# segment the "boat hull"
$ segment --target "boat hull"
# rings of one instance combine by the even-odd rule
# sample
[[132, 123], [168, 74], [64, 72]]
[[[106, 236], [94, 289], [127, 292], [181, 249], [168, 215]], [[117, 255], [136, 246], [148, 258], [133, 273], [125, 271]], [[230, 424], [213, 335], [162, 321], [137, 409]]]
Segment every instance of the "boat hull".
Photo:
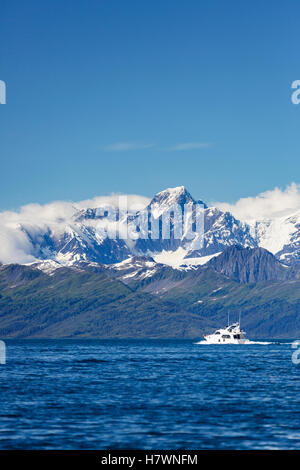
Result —
[[203, 343], [212, 344], [246, 344], [250, 342], [246, 338], [245, 333], [240, 327], [240, 323], [238, 322], [221, 329], [217, 330], [213, 333], [205, 335]]
[[215, 338], [211, 338], [205, 337], [203, 343], [212, 344], [245, 344], [249, 342], [249, 340], [245, 339], [230, 339]]

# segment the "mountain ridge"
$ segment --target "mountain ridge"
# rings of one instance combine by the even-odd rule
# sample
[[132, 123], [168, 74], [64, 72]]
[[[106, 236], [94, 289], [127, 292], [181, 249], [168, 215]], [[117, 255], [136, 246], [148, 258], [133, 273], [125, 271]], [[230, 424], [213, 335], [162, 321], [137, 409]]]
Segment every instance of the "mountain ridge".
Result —
[[[235, 218], [230, 212], [207, 206], [201, 201], [195, 201], [184, 187], [166, 189], [157, 194], [146, 207], [147, 217], [152, 208], [161, 235], [161, 219], [170, 213], [170, 238], [151, 239], [151, 225], [143, 227], [145, 238], [131, 239], [110, 236], [114, 231], [116, 223], [120, 223], [123, 231], [126, 222], [133, 233], [142, 210], [128, 213], [122, 209], [118, 211], [106, 204], [100, 208], [77, 209], [69, 220], [53, 224], [31, 225], [28, 221], [18, 228], [26, 238], [35, 261], [27, 264], [0, 264], [0, 338], [66, 337], [70, 338], [167, 337], [195, 338], [226, 321], [228, 310], [234, 315], [238, 312], [242, 313], [245, 327], [253, 337], [293, 337], [300, 332], [300, 260], [300, 216], [282, 217], [283, 228], [278, 221], [258, 222], [254, 227]], [[192, 206], [192, 217], [198, 202], [203, 205], [204, 231], [202, 248], [195, 246], [202, 234], [196, 233], [194, 240], [188, 240], [184, 233], [177, 239], [173, 230], [177, 215], [172, 209], [174, 204]], [[274, 254], [265, 248], [269, 244], [273, 248]], [[107, 217], [111, 210], [116, 219]]]
[[246, 283], [253, 283], [269, 281], [274, 281], [287, 280], [291, 275], [291, 270], [286, 266], [276, 259], [276, 257], [266, 249], [260, 247], [252, 248], [247, 247], [245, 248], [239, 245], [235, 245], [226, 249], [218, 256], [207, 262], [207, 266], [212, 268], [218, 272], [227, 276], [239, 282]]
[[[4, 265], [0, 267], [0, 337], [4, 339], [11, 338], [197, 338], [225, 323], [229, 311], [232, 319], [241, 312], [244, 326], [250, 338], [296, 338], [300, 333], [300, 279], [273, 281], [269, 280], [253, 283], [237, 281], [207, 265], [188, 271], [174, 269], [165, 265], [157, 265], [146, 257], [138, 257], [130, 263], [124, 263], [123, 269], [88, 263], [58, 268], [49, 275], [35, 267], [20, 265]], [[133, 266], [138, 264], [137, 275], [127, 277]], [[154, 267], [155, 271], [149, 276], [143, 274], [143, 269], [148, 270]], [[143, 267], [144, 262], [152, 265]]]
[[[29, 255], [35, 259], [34, 263], [40, 263], [41, 267], [52, 262], [52, 270], [61, 265], [68, 266], [83, 262], [113, 265], [135, 256], [147, 256], [164, 263], [187, 269], [204, 264], [211, 258], [218, 255], [231, 246], [240, 245], [245, 248], [264, 248], [273, 253], [277, 259], [288, 265], [296, 264], [300, 257], [300, 212], [294, 211], [292, 215], [270, 220], [247, 223], [237, 219], [230, 212], [221, 210], [216, 207], [208, 207], [202, 200], [196, 201], [184, 186], [162, 190], [154, 196], [143, 211], [136, 211], [130, 207], [128, 214], [123, 206], [118, 209], [105, 201], [96, 207], [74, 209], [73, 215], [68, 219], [57, 217], [58, 222], [52, 223], [43, 220], [42, 224], [25, 222], [16, 226], [14, 230], [20, 230], [28, 245]], [[204, 226], [204, 234], [196, 233], [191, 241], [184, 232], [179, 238], [174, 231], [174, 225], [177, 219], [171, 209], [177, 204], [181, 209], [186, 205], [190, 205], [194, 214], [196, 204], [201, 204], [203, 208]], [[144, 210], [158, 223], [159, 230], [158, 237], [154, 236], [148, 221], [140, 231], [135, 227]], [[170, 238], [163, 238], [161, 226], [162, 217], [167, 216], [170, 212]], [[127, 225], [130, 233], [135, 235], [137, 239], [122, 235]], [[118, 236], [116, 229], [118, 223], [121, 231]]]

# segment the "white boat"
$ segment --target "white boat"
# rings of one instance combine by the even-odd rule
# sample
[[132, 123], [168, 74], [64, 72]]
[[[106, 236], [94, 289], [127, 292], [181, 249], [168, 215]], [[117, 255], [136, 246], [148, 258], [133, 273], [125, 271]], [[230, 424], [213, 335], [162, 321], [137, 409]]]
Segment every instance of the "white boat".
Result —
[[246, 337], [244, 331], [240, 327], [240, 322], [229, 325], [225, 328], [217, 330], [213, 333], [204, 336], [205, 341], [202, 343], [217, 344], [245, 344], [250, 342]]

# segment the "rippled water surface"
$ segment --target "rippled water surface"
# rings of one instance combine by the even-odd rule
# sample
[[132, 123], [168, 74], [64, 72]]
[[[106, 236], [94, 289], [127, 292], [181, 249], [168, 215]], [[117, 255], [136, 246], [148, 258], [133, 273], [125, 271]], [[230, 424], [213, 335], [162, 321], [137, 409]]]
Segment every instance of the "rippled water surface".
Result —
[[292, 349], [289, 343], [262, 345], [197, 345], [190, 341], [82, 341], [7, 341], [7, 365], [0, 365], [1, 398], [0, 417], [0, 449], [108, 449], [258, 449], [267, 448], [300, 449], [300, 367], [291, 362]]

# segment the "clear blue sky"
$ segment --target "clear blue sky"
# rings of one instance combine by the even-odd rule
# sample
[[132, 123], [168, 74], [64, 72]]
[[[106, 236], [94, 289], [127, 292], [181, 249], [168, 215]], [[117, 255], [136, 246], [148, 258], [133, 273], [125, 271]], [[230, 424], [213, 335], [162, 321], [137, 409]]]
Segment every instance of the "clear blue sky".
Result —
[[300, 78], [299, 27], [300, 3], [296, 1], [179, 0], [50, 0], [2, 0], [0, 20], [0, 79], [7, 83], [7, 105], [0, 105], [0, 152], [1, 158], [0, 209], [11, 209], [30, 202], [43, 203], [57, 199], [78, 200], [117, 192], [142, 194], [148, 196], [169, 186], [185, 185], [194, 196], [208, 201], [219, 200], [231, 202], [243, 196], [253, 195], [276, 186], [284, 186], [292, 181], [300, 182], [300, 106], [291, 105], [291, 82]]

